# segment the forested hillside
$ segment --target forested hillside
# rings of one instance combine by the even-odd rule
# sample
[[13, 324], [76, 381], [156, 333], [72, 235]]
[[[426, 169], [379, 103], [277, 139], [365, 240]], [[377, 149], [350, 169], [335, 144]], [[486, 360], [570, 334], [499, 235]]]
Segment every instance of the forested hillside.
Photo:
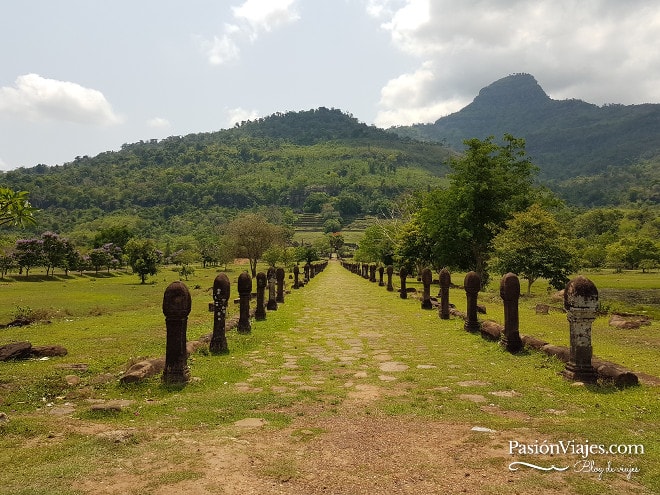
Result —
[[261, 207], [270, 217], [290, 216], [293, 211], [320, 211], [324, 204], [331, 204], [342, 217], [382, 213], [400, 195], [440, 184], [447, 170], [448, 149], [438, 144], [416, 142], [364, 124], [338, 110], [322, 109], [275, 115], [226, 130], [123, 145], [120, 151], [105, 152], [94, 157], [83, 156], [61, 166], [49, 167], [43, 165], [7, 172], [0, 176], [0, 182], [13, 189], [29, 191], [32, 204], [41, 210], [35, 231], [51, 230], [68, 233], [86, 228], [101, 217], [118, 216], [147, 235], [159, 236], [164, 233], [185, 234], [200, 228], [224, 222], [237, 210]]
[[660, 203], [660, 104], [598, 106], [578, 100], [553, 100], [545, 92], [531, 74], [515, 74], [501, 79], [482, 89], [472, 103], [456, 113], [442, 118], [431, 124], [422, 124], [392, 129], [399, 135], [430, 141], [443, 142], [455, 149], [461, 150], [463, 141], [474, 137], [483, 139], [491, 135], [497, 138], [506, 133], [526, 139], [526, 148], [534, 163], [540, 167], [540, 179], [571, 203], [590, 207], [622, 204], [628, 202]]

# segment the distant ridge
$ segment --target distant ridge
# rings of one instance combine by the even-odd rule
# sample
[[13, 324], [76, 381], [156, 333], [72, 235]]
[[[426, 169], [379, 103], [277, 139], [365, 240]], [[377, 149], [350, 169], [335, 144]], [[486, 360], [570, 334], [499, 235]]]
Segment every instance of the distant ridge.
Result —
[[620, 168], [647, 159], [654, 159], [660, 155], [660, 104], [625, 105], [613, 104], [600, 107], [577, 99], [554, 100], [549, 97], [531, 74], [520, 73], [507, 76], [483, 88], [471, 103], [459, 111], [439, 119], [435, 123], [393, 128], [392, 131], [402, 136], [431, 141], [442, 142], [459, 151], [464, 148], [463, 140], [475, 137], [482, 139], [492, 135], [500, 139], [505, 132], [526, 139], [527, 150], [536, 164], [541, 167], [541, 177], [546, 180], [559, 181], [580, 176], [593, 176], [604, 172], [610, 167]]

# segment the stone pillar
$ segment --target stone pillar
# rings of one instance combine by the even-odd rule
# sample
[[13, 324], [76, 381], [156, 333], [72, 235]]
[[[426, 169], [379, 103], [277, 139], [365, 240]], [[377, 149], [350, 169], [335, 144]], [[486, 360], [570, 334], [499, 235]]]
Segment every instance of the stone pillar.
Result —
[[308, 261], [304, 266], [304, 279], [305, 283], [308, 283], [310, 279], [310, 271], [311, 265]]
[[564, 306], [567, 312], [567, 317], [570, 327], [570, 350], [569, 359], [562, 374], [567, 379], [589, 383], [594, 383], [597, 379], [597, 373], [592, 365], [592, 353], [591, 332], [592, 324], [595, 319], [598, 306], [598, 292], [592, 281], [579, 275], [568, 283], [564, 292]]
[[373, 264], [369, 266], [369, 272], [370, 274], [369, 281], [375, 283], [376, 281], [376, 274], [377, 266], [374, 264]]
[[520, 284], [519, 279], [514, 273], [508, 273], [501, 279], [500, 286], [500, 295], [504, 304], [504, 330], [502, 340], [502, 344], [510, 353], [517, 353], [524, 347], [519, 332], [519, 318], [518, 309], [520, 293]]
[[447, 268], [443, 268], [440, 272], [439, 276], [441, 305], [440, 312], [440, 319], [450, 319], [449, 304], [449, 291], [451, 283], [451, 278], [450, 273]]
[[274, 311], [278, 309], [276, 294], [276, 273], [274, 267], [269, 267], [267, 273], [268, 285], [269, 293], [269, 297], [267, 305], [267, 309], [270, 311]]
[[478, 295], [481, 285], [481, 281], [479, 276], [476, 272], [472, 271], [466, 274], [464, 281], [464, 288], [466, 293], [467, 303], [467, 314], [464, 326], [465, 331], [476, 332], [480, 330], [480, 324], [477, 315], [477, 305]]
[[239, 320], [237, 328], [238, 333], [247, 334], [251, 332], [250, 311], [250, 303], [252, 287], [252, 280], [250, 276], [247, 272], [242, 272], [238, 278], [238, 289], [240, 304], [240, 309]]
[[421, 277], [423, 285], [423, 295], [421, 305], [421, 309], [432, 309], [432, 303], [430, 297], [430, 287], [432, 282], [433, 276], [432, 271], [428, 268], [424, 268], [421, 273]]
[[382, 266], [378, 267], [379, 279], [378, 285], [381, 287], [385, 285], [384, 282], [383, 278], [384, 276], [384, 267]]
[[300, 268], [298, 264], [295, 264], [293, 268], [294, 278], [294, 282], [293, 289], [298, 289], [299, 287], [299, 280]]
[[257, 288], [256, 309], [255, 316], [255, 320], [262, 321], [266, 319], [265, 295], [265, 291], [267, 284], [267, 276], [263, 272], [259, 272], [256, 277]]
[[210, 352], [214, 354], [220, 354], [229, 352], [226, 336], [225, 326], [227, 307], [230, 296], [230, 281], [225, 273], [220, 273], [215, 278], [213, 286], [214, 314], [214, 322], [213, 331], [209, 347]]
[[407, 299], [407, 292], [406, 281], [408, 273], [407, 269], [405, 267], [401, 267], [399, 271], [400, 281], [401, 286], [400, 287], [400, 298], [405, 299]]
[[190, 371], [187, 364], [186, 334], [188, 316], [191, 310], [191, 295], [186, 285], [179, 281], [175, 281], [168, 286], [164, 294], [162, 309], [165, 316], [167, 333], [166, 344], [165, 366], [162, 377], [163, 382], [167, 384], [186, 384], [190, 378]]
[[389, 291], [394, 291], [393, 284], [392, 286], [393, 267], [392, 265], [388, 265], [386, 269], [387, 277], [387, 285], [386, 290]]
[[284, 303], [284, 290], [285, 272], [282, 267], [277, 268], [275, 273], [276, 277], [277, 285], [277, 290], [276, 301], [279, 303]]

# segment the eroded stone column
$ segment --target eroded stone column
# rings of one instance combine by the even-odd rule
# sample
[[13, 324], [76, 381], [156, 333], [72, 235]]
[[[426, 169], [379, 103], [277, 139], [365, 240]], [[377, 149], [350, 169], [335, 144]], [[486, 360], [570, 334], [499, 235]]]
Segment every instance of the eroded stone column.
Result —
[[597, 382], [597, 373], [592, 365], [592, 347], [591, 336], [592, 324], [595, 319], [598, 306], [598, 292], [593, 282], [581, 275], [568, 282], [564, 292], [564, 303], [570, 328], [570, 350], [569, 359], [562, 374], [567, 379], [589, 383]]
[[283, 267], [277, 268], [275, 273], [277, 284], [277, 290], [276, 301], [279, 303], [284, 303], [284, 290], [285, 272]]
[[381, 286], [381, 287], [385, 285], [384, 282], [384, 268], [383, 266], [379, 266], [378, 270], [379, 276], [379, 280], [378, 285]]
[[502, 340], [502, 344], [510, 353], [517, 353], [524, 347], [519, 332], [519, 316], [518, 309], [520, 293], [520, 284], [519, 279], [514, 273], [508, 273], [501, 279], [500, 286], [500, 295], [504, 304], [504, 330]]
[[263, 272], [259, 272], [256, 277], [257, 289], [256, 307], [255, 316], [255, 320], [262, 321], [266, 319], [265, 295], [265, 291], [267, 284], [267, 277]]
[[432, 304], [430, 296], [430, 289], [433, 277], [432, 271], [428, 268], [424, 268], [421, 274], [421, 278], [423, 285], [423, 293], [421, 305], [421, 309], [432, 309]]
[[214, 354], [226, 353], [229, 351], [226, 336], [226, 315], [227, 307], [230, 296], [230, 281], [225, 273], [220, 273], [215, 277], [213, 287], [214, 313], [214, 322], [213, 331], [209, 347], [210, 352]]
[[443, 268], [440, 272], [439, 276], [440, 290], [441, 305], [440, 310], [440, 319], [450, 319], [449, 304], [449, 291], [451, 283], [451, 278], [450, 273], [447, 268]]
[[293, 266], [294, 279], [294, 283], [293, 288], [298, 290], [299, 286], [299, 280], [300, 268], [298, 264], [297, 264]]
[[467, 303], [467, 314], [464, 326], [465, 331], [476, 332], [480, 330], [480, 324], [478, 320], [477, 311], [478, 295], [481, 285], [480, 277], [476, 272], [472, 271], [467, 273], [464, 282], [464, 288], [466, 293]]
[[250, 276], [247, 272], [242, 272], [238, 278], [238, 288], [240, 309], [239, 318], [237, 329], [238, 333], [247, 334], [251, 332], [250, 311], [250, 303], [252, 287], [252, 280]]
[[175, 281], [168, 286], [164, 294], [162, 309], [165, 316], [167, 333], [166, 344], [165, 366], [162, 377], [163, 382], [167, 384], [186, 384], [190, 378], [190, 371], [187, 364], [186, 334], [188, 316], [191, 310], [191, 295], [186, 285], [179, 281]]
[[407, 289], [406, 284], [408, 272], [406, 268], [405, 267], [401, 267], [399, 271], [400, 283], [400, 298], [405, 299], [407, 299]]
[[393, 270], [394, 272], [393, 267], [392, 265], [388, 265], [386, 269], [387, 277], [387, 285], [386, 290], [389, 291], [394, 291], [394, 288], [392, 282]]
[[276, 292], [276, 273], [274, 267], [269, 267], [267, 273], [267, 280], [269, 292], [269, 296], [267, 306], [268, 311], [274, 311], [278, 309], [277, 299]]

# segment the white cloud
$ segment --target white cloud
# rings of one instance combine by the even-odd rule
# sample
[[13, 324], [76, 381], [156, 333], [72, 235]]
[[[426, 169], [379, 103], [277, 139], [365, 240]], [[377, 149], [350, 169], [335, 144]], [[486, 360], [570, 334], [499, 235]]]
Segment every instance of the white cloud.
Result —
[[231, 127], [238, 123], [249, 120], [253, 120], [260, 116], [258, 110], [247, 110], [240, 107], [235, 108], [226, 110], [227, 118], [227, 123], [228, 127]]
[[44, 78], [37, 74], [27, 74], [17, 77], [14, 87], [0, 87], [0, 113], [13, 114], [30, 121], [43, 121], [48, 120], [73, 122], [82, 124], [105, 125], [117, 124], [122, 120], [116, 115], [111, 106], [102, 93], [98, 90], [87, 88], [72, 82]]
[[594, 103], [640, 103], [660, 100], [660, 36], [660, 10], [651, 2], [640, 0], [625, 2], [609, 0], [580, 1], [576, 0], [536, 1], [524, 0], [367, 0], [366, 12], [382, 21], [380, 27], [388, 33], [392, 44], [403, 53], [418, 59], [418, 68], [388, 81], [382, 89], [377, 124], [391, 123], [430, 122], [469, 103], [482, 87], [511, 73], [524, 72], [533, 74], [550, 96], [557, 99], [578, 98]]
[[244, 21], [249, 27], [251, 40], [256, 40], [257, 36], [262, 32], [269, 32], [280, 26], [294, 22], [300, 19], [299, 15], [293, 7], [297, 0], [246, 0], [243, 4], [238, 7], [231, 7], [235, 18], [240, 21]]
[[153, 118], [148, 120], [147, 122], [147, 126], [152, 128], [163, 129], [171, 127], [171, 123], [167, 119], [159, 117], [155, 117]]
[[206, 55], [211, 65], [221, 65], [239, 59], [240, 55], [240, 44], [246, 39], [253, 44], [264, 33], [270, 32], [277, 28], [298, 21], [300, 17], [295, 7], [296, 0], [247, 0], [239, 6], [231, 7], [234, 23], [225, 23], [223, 33], [219, 36], [215, 35], [212, 40], [200, 38], [199, 43], [202, 50]]

